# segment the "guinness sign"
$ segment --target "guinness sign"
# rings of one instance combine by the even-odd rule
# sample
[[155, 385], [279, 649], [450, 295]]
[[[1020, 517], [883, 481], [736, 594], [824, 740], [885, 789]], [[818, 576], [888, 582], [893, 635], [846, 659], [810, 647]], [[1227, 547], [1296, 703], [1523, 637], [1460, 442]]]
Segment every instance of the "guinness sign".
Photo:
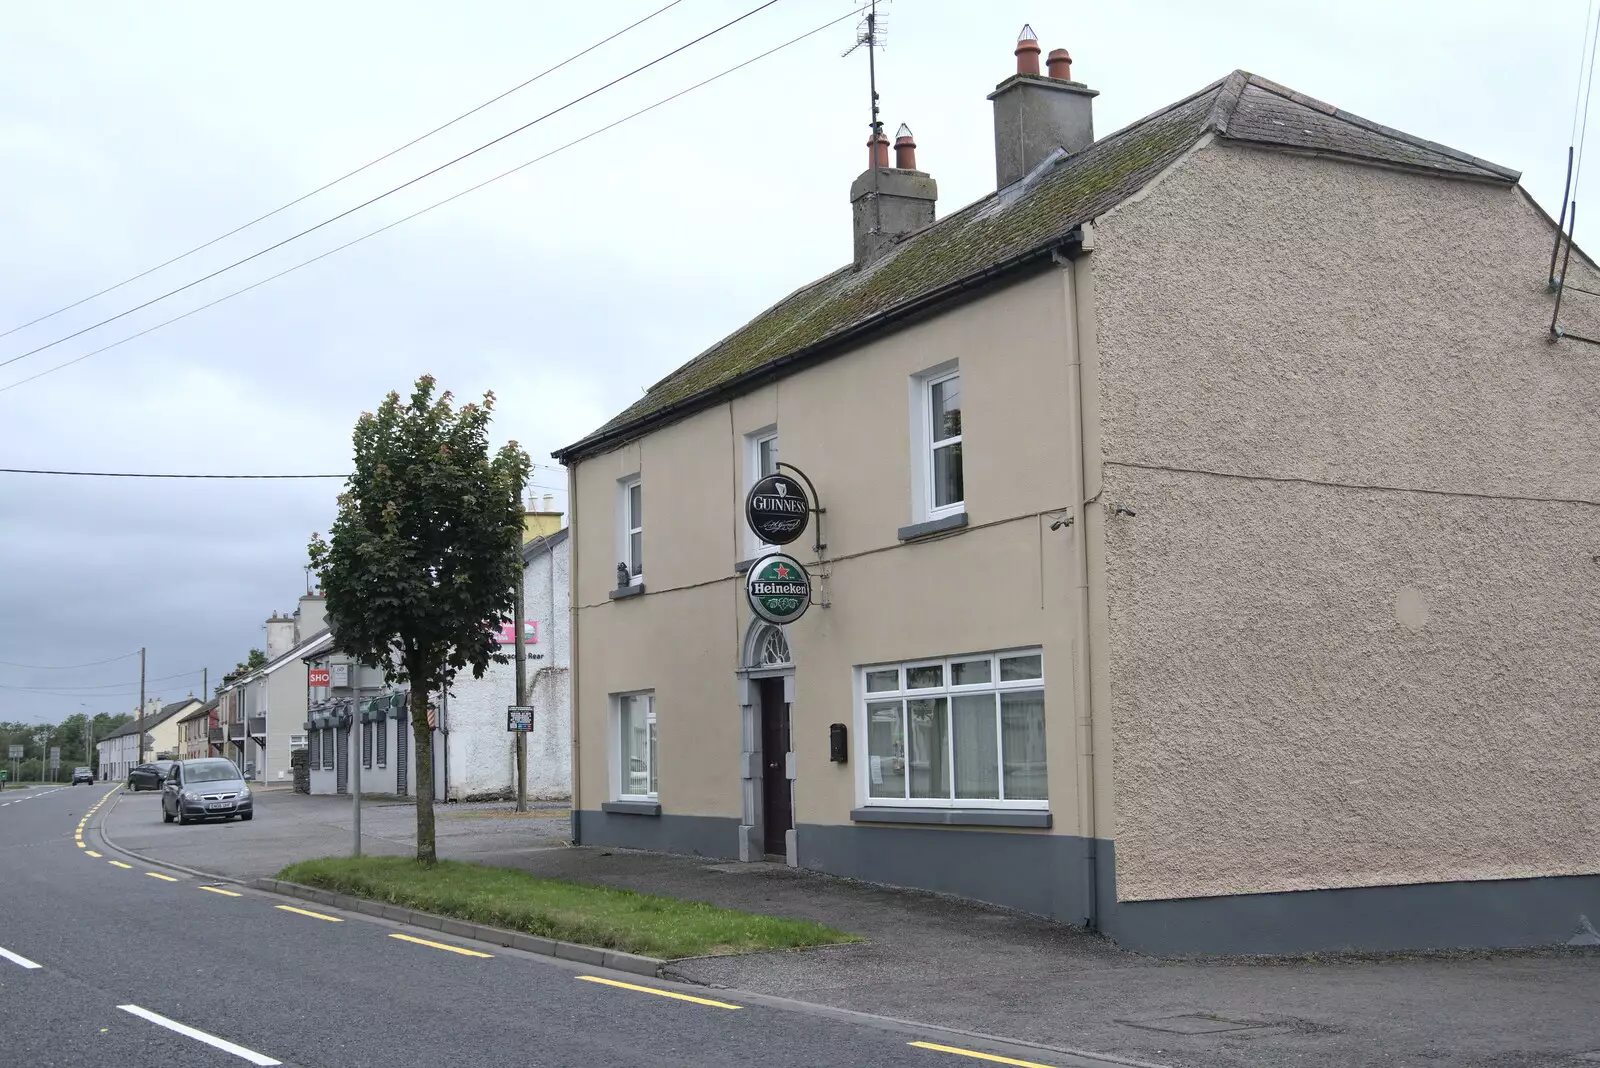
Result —
[[775, 553], [761, 557], [749, 568], [745, 579], [747, 599], [753, 612], [763, 620], [776, 624], [792, 623], [804, 614], [811, 602], [811, 586], [808, 574], [798, 561], [785, 554]]
[[751, 488], [746, 500], [746, 516], [749, 527], [763, 543], [775, 545], [784, 545], [793, 542], [805, 532], [811, 513], [811, 502], [798, 482], [786, 475], [776, 474], [761, 478]]

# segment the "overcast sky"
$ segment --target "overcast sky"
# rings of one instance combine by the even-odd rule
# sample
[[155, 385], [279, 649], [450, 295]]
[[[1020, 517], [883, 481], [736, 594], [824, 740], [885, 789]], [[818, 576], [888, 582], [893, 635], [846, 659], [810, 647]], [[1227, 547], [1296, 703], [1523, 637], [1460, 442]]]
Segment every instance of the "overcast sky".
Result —
[[[354, 418], [425, 371], [462, 397], [496, 391], [498, 437], [518, 439], [540, 464], [639, 396], [644, 388], [788, 291], [849, 259], [848, 186], [865, 164], [865, 56], [842, 57], [857, 23], [850, 19], [742, 71], [395, 229], [182, 321], [0, 395], [0, 467], [278, 474], [345, 471]], [[270, 5], [85, 0], [10, 6], [0, 49], [0, 330], [6, 330], [128, 277], [285, 203], [475, 106], [661, 6], [667, 0], [617, 0], [609, 4], [290, 2]], [[1551, 213], [1558, 211], [1587, 0], [1535, 4], [1429, 2], [1064, 4], [1053, 0], [894, 0], [878, 75], [887, 129], [909, 122], [946, 214], [993, 188], [990, 90], [1012, 71], [1016, 31], [1031, 21], [1045, 49], [1069, 47], [1075, 76], [1097, 89], [1096, 130], [1104, 134], [1242, 67], [1369, 118], [1524, 171], [1524, 184]], [[148, 648], [152, 694], [176, 700], [264, 643], [263, 619], [303, 593], [306, 539], [329, 523], [337, 482], [164, 482], [0, 475], [0, 719], [55, 720], [78, 710], [132, 710], [138, 658], [80, 670], [43, 671], [13, 665], [74, 665]], [[291, 244], [109, 325], [0, 369], [1, 387], [143, 330], [447, 197], [852, 10], [847, 2], [782, 0], [729, 30], [478, 155]], [[508, 131], [754, 7], [760, 0], [684, 0], [655, 20], [368, 171], [175, 265], [0, 341], [0, 361], [56, 340], [264, 248]], [[534, 481], [564, 504], [564, 472], [540, 467]]]

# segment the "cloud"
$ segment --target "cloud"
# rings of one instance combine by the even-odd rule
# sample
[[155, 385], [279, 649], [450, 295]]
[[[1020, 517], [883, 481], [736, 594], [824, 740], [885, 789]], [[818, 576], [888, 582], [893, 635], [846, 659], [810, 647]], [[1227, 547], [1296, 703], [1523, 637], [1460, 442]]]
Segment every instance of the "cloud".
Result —
[[[268, 285], [0, 397], [0, 454], [9, 466], [269, 473], [343, 470], [355, 416], [427, 370], [463, 399], [493, 388], [500, 400], [495, 432], [519, 440], [540, 463], [629, 404], [650, 384], [770, 303], [848, 258], [848, 184], [862, 168], [867, 116], [864, 57], [843, 59], [850, 23], [478, 192]], [[655, 0], [590, 7], [495, 3], [459, 8], [394, 3], [376, 20], [366, 8], [285, 1], [269, 20], [230, 5], [19, 4], [0, 43], [0, 167], [8, 182], [0, 207], [0, 331], [188, 249], [416, 136], [659, 5]], [[910, 122], [947, 213], [993, 186], [989, 91], [1010, 72], [1016, 30], [1030, 20], [1048, 47], [1070, 47], [1076, 75], [1097, 88], [1096, 127], [1104, 134], [1243, 66], [1365, 116], [1527, 171], [1526, 184], [1552, 210], [1560, 191], [1581, 25], [1575, 8], [1451, 2], [1301, 5], [1089, 5], [1066, 14], [1044, 2], [924, 0], [894, 5], [878, 78], [887, 123]], [[301, 592], [306, 535], [327, 525], [337, 484], [54, 480], [0, 475], [0, 661], [73, 664], [148, 646], [152, 676], [209, 665], [215, 675], [262, 641], [261, 620]], [[783, 4], [442, 174], [173, 299], [0, 370], [0, 386], [125, 336], [403, 216], [847, 11], [850, 4]], [[744, 2], [689, 3], [410, 151], [190, 259], [0, 342], [0, 361], [87, 325], [275, 242], [518, 125], [744, 10]], [[58, 717], [77, 702], [0, 690], [0, 717]], [[104, 669], [58, 676], [0, 667], [0, 683], [104, 681]], [[536, 468], [535, 480], [565, 498], [562, 472]]]

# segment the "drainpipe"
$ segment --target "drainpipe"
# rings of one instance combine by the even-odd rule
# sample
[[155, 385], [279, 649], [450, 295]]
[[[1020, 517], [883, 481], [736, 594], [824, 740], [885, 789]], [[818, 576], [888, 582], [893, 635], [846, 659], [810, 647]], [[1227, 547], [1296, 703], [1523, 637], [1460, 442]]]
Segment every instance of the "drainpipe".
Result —
[[[1082, 766], [1082, 823], [1087, 840], [1086, 928], [1100, 929], [1099, 873], [1099, 831], [1096, 801], [1094, 716], [1090, 672], [1090, 620], [1086, 490], [1087, 481], [1086, 429], [1082, 353], [1089, 340], [1080, 307], [1074, 256], [1070, 257], [1058, 251], [1053, 255], [1062, 272], [1064, 312], [1073, 324], [1068, 369], [1068, 406], [1073, 428], [1068, 444], [1072, 454], [1068, 464], [1069, 486], [1072, 514], [1075, 575], [1074, 610], [1076, 634], [1075, 701], [1086, 730], [1081, 731], [1087, 748]], [[1092, 251], [1093, 235], [1088, 223], [1082, 226], [1078, 256]]]
[[[579, 697], [580, 673], [578, 669], [579, 632], [578, 615], [581, 598], [571, 595], [580, 575], [578, 536], [576, 528], [576, 504], [578, 497], [576, 490], [576, 464], [568, 468], [568, 495], [569, 621], [568, 658], [570, 743], [570, 770], [571, 792], [570, 839], [573, 846], [581, 844], [579, 815], [580, 789], [580, 734]], [[554, 640], [552, 636], [552, 655], [554, 655]]]

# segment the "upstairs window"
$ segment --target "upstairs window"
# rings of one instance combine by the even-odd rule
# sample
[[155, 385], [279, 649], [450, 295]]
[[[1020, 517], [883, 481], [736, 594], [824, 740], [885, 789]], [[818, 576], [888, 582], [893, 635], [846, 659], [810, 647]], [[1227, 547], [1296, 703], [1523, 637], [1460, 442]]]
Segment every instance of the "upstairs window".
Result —
[[[746, 467], [745, 494], [759, 479], [778, 473], [777, 464], [779, 459], [777, 427], [770, 426], [746, 436]], [[752, 532], [745, 529], [748, 555], [752, 559], [774, 547], [762, 541]], [[743, 507], [745, 497], [741, 497], [738, 506]]]
[[912, 473], [915, 519], [919, 521], [934, 520], [965, 511], [961, 377], [956, 365], [948, 364], [913, 379], [913, 436], [916, 454], [913, 458]]
[[626, 569], [627, 583], [621, 582], [620, 568], [618, 586], [643, 584], [642, 557], [642, 484], [639, 476], [634, 476], [619, 483], [619, 563]]

